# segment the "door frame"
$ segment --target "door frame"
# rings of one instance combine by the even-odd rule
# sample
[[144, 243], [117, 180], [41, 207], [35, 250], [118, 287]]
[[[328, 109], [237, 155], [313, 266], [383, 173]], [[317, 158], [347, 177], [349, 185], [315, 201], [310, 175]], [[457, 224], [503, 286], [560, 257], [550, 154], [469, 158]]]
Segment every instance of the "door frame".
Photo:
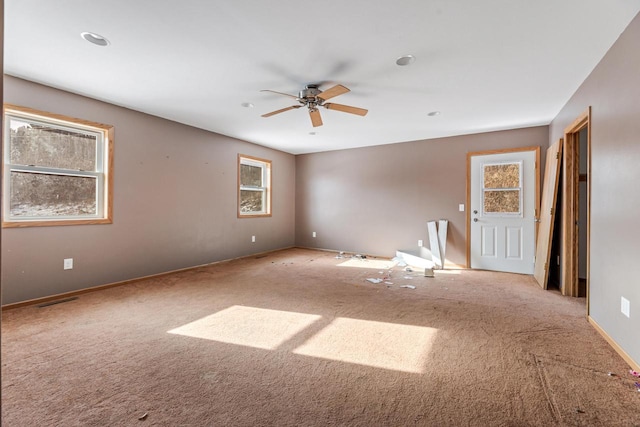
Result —
[[587, 128], [587, 213], [586, 224], [587, 230], [586, 253], [587, 263], [586, 286], [587, 316], [589, 312], [590, 262], [591, 170], [591, 106], [577, 117], [564, 131], [565, 148], [564, 153], [562, 191], [562, 239], [561, 256], [562, 262], [561, 291], [563, 295], [578, 297], [578, 227], [577, 223], [579, 208], [579, 180], [580, 176], [579, 169], [579, 132]]
[[[496, 154], [502, 154], [524, 152], [531, 151], [535, 151], [535, 202], [534, 200], [535, 209], [534, 218], [539, 219], [540, 191], [540, 146], [528, 146], [526, 147], [500, 149], [472, 152], [468, 152], [466, 161], [467, 165], [466, 198], [466, 268], [471, 268], [471, 163], [472, 157]], [[534, 231], [534, 243], [537, 239], [538, 223], [536, 220]]]

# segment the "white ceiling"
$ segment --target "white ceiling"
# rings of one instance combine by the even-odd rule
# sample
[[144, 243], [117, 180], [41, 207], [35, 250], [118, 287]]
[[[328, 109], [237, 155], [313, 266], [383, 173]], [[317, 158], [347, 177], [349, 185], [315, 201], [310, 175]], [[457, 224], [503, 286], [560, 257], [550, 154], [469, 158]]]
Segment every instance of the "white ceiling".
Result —
[[[5, 0], [5, 73], [294, 154], [391, 143], [547, 124], [551, 121], [639, 11], [638, 0], [353, 0], [347, 1], [271, 0], [102, 0]], [[366, 117], [321, 109], [324, 125], [314, 129], [304, 108], [293, 110], [264, 119], [259, 115], [297, 103], [293, 99], [259, 91], [269, 89], [296, 95], [307, 83], [323, 82], [322, 90], [340, 82], [352, 91], [330, 101], [369, 109]], [[79, 37], [82, 31], [96, 32], [111, 41], [108, 47], [97, 47]], [[394, 61], [403, 54], [413, 54], [417, 60], [410, 66], [398, 67]], [[431, 111], [442, 111], [438, 117], [426, 116]], [[241, 107], [242, 103], [254, 103], [254, 108]]]

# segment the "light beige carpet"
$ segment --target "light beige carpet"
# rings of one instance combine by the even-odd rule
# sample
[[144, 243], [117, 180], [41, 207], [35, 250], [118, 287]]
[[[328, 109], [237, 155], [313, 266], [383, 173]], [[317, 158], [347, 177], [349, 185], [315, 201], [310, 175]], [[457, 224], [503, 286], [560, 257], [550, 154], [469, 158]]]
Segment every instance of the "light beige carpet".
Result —
[[[41, 308], [33, 306], [2, 312], [2, 426], [337, 426], [640, 426], [640, 399], [627, 365], [586, 321], [584, 301], [541, 290], [529, 276], [462, 270], [438, 271], [433, 279], [396, 267], [389, 273], [383, 260], [336, 259], [333, 253], [296, 249], [211, 266], [84, 295], [73, 301]], [[380, 284], [370, 283], [367, 278], [384, 279]]]

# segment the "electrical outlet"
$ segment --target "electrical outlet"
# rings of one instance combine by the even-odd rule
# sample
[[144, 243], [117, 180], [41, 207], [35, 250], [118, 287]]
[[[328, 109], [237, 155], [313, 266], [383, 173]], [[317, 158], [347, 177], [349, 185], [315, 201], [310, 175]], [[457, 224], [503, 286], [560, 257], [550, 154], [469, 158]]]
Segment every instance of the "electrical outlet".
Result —
[[64, 259], [63, 266], [64, 270], [68, 270], [73, 269], [73, 258], [67, 258], [69, 259]]
[[459, 210], [460, 212], [464, 212], [465, 210], [465, 205], [463, 204], [459, 204]]
[[418, 246], [421, 247], [423, 246], [423, 240], [418, 240]]
[[315, 238], [317, 237], [316, 233], [314, 230], [312, 233], [312, 237]]
[[251, 242], [256, 242], [256, 236], [252, 236], [251, 238]]
[[621, 297], [621, 311], [625, 316], [629, 318], [630, 316], [630, 301], [623, 297]]

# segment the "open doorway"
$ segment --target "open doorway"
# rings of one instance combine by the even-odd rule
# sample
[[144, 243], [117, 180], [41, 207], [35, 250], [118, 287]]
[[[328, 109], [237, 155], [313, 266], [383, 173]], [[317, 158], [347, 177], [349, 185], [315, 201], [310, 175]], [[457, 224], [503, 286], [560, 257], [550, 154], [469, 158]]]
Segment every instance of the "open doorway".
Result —
[[588, 206], [587, 202], [588, 198], [588, 166], [588, 129], [586, 126], [578, 132], [578, 141], [577, 145], [578, 151], [578, 173], [579, 177], [578, 188], [578, 239], [577, 243], [578, 249], [578, 297], [586, 297], [587, 263], [587, 246], [588, 241], [587, 226]]
[[588, 311], [589, 281], [590, 202], [591, 162], [590, 154], [591, 142], [591, 107], [584, 111], [572, 124], [565, 129], [565, 145], [562, 165], [561, 198], [562, 214], [560, 219], [561, 227], [559, 247], [560, 265], [560, 289], [563, 295], [578, 297], [586, 297]]

